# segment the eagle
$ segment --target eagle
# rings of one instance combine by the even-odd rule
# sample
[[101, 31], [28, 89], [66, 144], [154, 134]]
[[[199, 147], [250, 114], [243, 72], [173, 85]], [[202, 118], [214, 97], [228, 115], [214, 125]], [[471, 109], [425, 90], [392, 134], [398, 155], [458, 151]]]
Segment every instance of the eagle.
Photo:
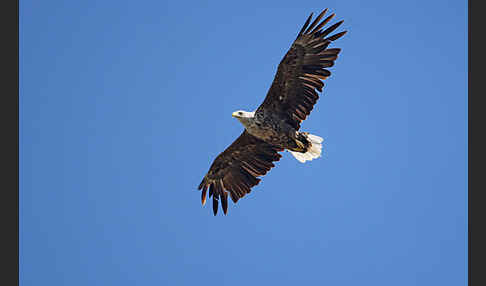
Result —
[[263, 102], [255, 111], [249, 112], [241, 110], [236, 111], [231, 114], [244, 126], [244, 131], [233, 143], [217, 156], [198, 187], [201, 192], [201, 203], [205, 205], [208, 190], [213, 203], [213, 214], [217, 215], [219, 201], [226, 216], [228, 208], [228, 194], [234, 203], [251, 192], [251, 188], [260, 182], [260, 177], [266, 174], [282, 156], [279, 152], [286, 150], [290, 152], [298, 161], [303, 163], [320, 157], [322, 148], [322, 138], [307, 132], [299, 132], [301, 122], [307, 118], [319, 98], [317, 91], [321, 92], [324, 85], [323, 80], [327, 79], [331, 73], [327, 68], [332, 67], [341, 49], [327, 47], [334, 41], [342, 37], [348, 31], [344, 31], [328, 36], [342, 24], [342, 20], [328, 27], [324, 31], [324, 26], [336, 15], [333, 13], [321, 21], [328, 9], [326, 8], [311, 22], [313, 13], [310, 14], [288, 51], [280, 62], [272, 84]]

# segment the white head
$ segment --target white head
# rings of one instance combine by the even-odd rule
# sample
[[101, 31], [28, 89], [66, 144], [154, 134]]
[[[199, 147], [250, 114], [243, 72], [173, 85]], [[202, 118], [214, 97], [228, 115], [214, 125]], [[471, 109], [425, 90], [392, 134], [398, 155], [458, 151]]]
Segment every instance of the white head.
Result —
[[241, 110], [239, 110], [232, 113], [232, 116], [239, 120], [244, 126], [246, 126], [250, 123], [254, 116], [255, 112], [249, 112]]

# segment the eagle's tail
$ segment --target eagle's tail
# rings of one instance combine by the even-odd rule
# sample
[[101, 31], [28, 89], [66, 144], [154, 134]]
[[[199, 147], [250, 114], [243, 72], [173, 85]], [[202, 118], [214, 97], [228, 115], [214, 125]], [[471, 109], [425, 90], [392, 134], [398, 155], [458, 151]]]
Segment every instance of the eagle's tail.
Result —
[[315, 159], [321, 156], [323, 138], [322, 138], [318, 136], [307, 133], [302, 132], [302, 133], [311, 144], [311, 145], [307, 150], [305, 153], [294, 151], [288, 150], [299, 162], [304, 163], [311, 160]]

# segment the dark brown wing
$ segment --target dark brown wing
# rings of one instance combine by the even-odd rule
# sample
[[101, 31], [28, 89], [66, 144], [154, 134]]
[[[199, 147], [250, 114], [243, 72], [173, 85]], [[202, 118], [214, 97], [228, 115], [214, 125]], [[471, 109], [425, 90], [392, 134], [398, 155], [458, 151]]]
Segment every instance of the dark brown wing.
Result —
[[321, 29], [335, 16], [332, 14], [319, 23], [327, 10], [326, 8], [309, 26], [310, 21], [312, 17], [312, 13], [308, 18], [291, 47], [280, 63], [274, 80], [270, 88], [264, 101], [257, 110], [257, 113], [266, 112], [278, 115], [297, 130], [300, 128], [300, 124], [310, 113], [319, 97], [316, 90], [322, 92], [323, 82], [331, 73], [326, 68], [333, 66], [341, 49], [334, 48], [328, 49], [328, 44], [344, 35], [346, 31], [341, 32], [328, 37], [327, 36], [337, 28], [343, 21], [338, 22], [324, 30]]
[[227, 214], [228, 200], [228, 192], [234, 203], [247, 194], [251, 192], [251, 188], [259, 183], [260, 179], [256, 177], [265, 175], [274, 165], [273, 162], [278, 160], [282, 157], [278, 152], [283, 150], [267, 143], [251, 135], [245, 130], [230, 146], [216, 157], [209, 170], [198, 187], [202, 192], [202, 204], [205, 205], [207, 191], [209, 188], [209, 197], [213, 199], [213, 211], [216, 216], [218, 207], [218, 202], [220, 199], [224, 214]]

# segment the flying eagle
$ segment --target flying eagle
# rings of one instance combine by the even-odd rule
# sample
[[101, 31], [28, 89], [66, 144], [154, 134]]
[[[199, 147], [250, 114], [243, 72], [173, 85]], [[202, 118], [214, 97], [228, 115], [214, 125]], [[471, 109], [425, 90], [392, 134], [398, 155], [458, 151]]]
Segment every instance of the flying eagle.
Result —
[[258, 184], [261, 179], [257, 178], [266, 174], [282, 156], [279, 152], [287, 150], [299, 161], [303, 163], [321, 156], [323, 138], [304, 132], [299, 132], [300, 124], [310, 113], [319, 97], [316, 90], [321, 92], [324, 85], [322, 81], [330, 76], [330, 71], [325, 68], [332, 67], [340, 51], [340, 48], [328, 48], [329, 44], [344, 35], [346, 31], [327, 36], [341, 25], [343, 21], [337, 22], [323, 31], [323, 27], [333, 18], [334, 14], [330, 15], [321, 22], [320, 21], [328, 9], [325, 9], [309, 26], [313, 13], [309, 16], [292, 45], [280, 63], [273, 82], [262, 104], [254, 112], [236, 111], [231, 115], [242, 123], [245, 129], [241, 135], [225, 150], [217, 156], [198, 188], [202, 191], [201, 204], [205, 204], [208, 189], [213, 201], [213, 214], [217, 214], [219, 200], [226, 216], [228, 207], [228, 193], [234, 203], [247, 194], [251, 192], [251, 188]]

